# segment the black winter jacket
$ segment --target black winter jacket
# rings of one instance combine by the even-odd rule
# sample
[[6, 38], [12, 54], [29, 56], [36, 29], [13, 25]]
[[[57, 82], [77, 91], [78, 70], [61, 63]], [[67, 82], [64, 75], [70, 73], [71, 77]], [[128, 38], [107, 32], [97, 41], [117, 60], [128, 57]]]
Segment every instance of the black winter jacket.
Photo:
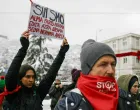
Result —
[[118, 109], [119, 110], [137, 110], [136, 107], [134, 99], [133, 101], [133, 96], [129, 93], [121, 89], [119, 89], [119, 99], [118, 106], [119, 104]]
[[[79, 88], [78, 90], [76, 89], [73, 90], [69, 92], [66, 92], [66, 94], [64, 94], [62, 99], [56, 104], [58, 105], [56, 105], [54, 110], [94, 110], [90, 104], [86, 99], [79, 91]], [[120, 89], [119, 92], [120, 96], [119, 97], [118, 107], [117, 110], [136, 110], [134, 103], [131, 100], [131, 95]]]
[[[5, 102], [3, 105], [4, 110], [7, 110], [4, 108], [8, 106], [8, 103], [10, 108], [11, 109], [7, 109], [9, 110], [42, 110], [42, 102], [44, 99], [46, 95], [49, 91], [50, 88], [52, 84], [55, 79], [59, 69], [64, 59], [64, 56], [66, 55], [58, 54], [48, 71], [48, 72], [45, 76], [40, 83], [38, 87], [34, 87], [36, 88], [32, 90], [33, 91], [27, 89], [26, 87], [22, 86], [20, 90], [14, 94], [8, 95], [7, 94]], [[21, 47], [18, 52], [14, 59], [13, 60], [7, 74], [5, 79], [6, 85], [8, 91], [13, 91], [16, 87], [18, 84], [18, 76], [19, 70], [21, 66], [23, 60], [26, 54], [26, 52]], [[24, 100], [21, 99], [23, 98]]]
[[75, 88], [76, 87], [76, 83], [74, 82], [64, 88], [62, 95], [71, 90]]
[[49, 96], [51, 97], [51, 106], [50, 104], [51, 108], [54, 108], [59, 99], [62, 94], [63, 88], [58, 87], [57, 89], [55, 86], [56, 85], [52, 86], [49, 92]]

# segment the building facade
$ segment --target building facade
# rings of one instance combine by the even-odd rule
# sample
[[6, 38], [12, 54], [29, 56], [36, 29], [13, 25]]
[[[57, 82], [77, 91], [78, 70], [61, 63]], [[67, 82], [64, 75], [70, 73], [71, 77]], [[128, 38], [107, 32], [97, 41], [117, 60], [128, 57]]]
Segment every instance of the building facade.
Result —
[[121, 35], [123, 36], [118, 36], [114, 38], [108, 40], [102, 41], [105, 43], [109, 45], [114, 51], [117, 57], [116, 75], [116, 80], [120, 75], [129, 74], [134, 74], [138, 76], [140, 79], [140, 60], [139, 58], [140, 54], [139, 50], [140, 52], [140, 35], [132, 33], [128, 33], [130, 34]]

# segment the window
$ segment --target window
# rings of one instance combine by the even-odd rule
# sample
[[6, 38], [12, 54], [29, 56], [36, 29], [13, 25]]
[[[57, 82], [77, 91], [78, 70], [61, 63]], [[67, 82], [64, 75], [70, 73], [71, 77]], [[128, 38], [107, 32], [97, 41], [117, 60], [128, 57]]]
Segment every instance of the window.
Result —
[[136, 38], [136, 46], [139, 47], [139, 38]]
[[123, 58], [123, 62], [126, 63], [127, 63], [127, 58]]
[[113, 44], [113, 48], [116, 48], [116, 42], [114, 40]]
[[139, 60], [136, 56], [136, 63], [139, 63]]
[[125, 37], [123, 40], [123, 46], [126, 46], [127, 45], [127, 41]]

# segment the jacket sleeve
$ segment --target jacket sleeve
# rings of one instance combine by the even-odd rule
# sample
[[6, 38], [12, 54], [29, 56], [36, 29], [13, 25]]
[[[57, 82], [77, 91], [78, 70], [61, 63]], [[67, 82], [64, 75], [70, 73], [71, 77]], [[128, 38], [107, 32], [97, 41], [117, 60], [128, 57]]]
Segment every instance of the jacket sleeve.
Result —
[[55, 86], [51, 87], [51, 89], [49, 91], [49, 96], [52, 97], [54, 96], [57, 91], [57, 88]]
[[14, 90], [17, 86], [18, 76], [19, 70], [21, 66], [22, 62], [23, 61], [26, 54], [26, 51], [22, 48], [20, 48], [18, 52], [14, 58], [9, 68], [5, 78], [5, 82], [7, 90], [10, 91]]
[[62, 95], [66, 93], [66, 92], [71, 90], [75, 88], [76, 84], [77, 83], [71, 83], [71, 84], [65, 87], [62, 92]]
[[45, 99], [46, 94], [48, 94], [49, 90], [51, 87], [51, 86], [55, 79], [58, 72], [63, 61], [65, 57], [65, 55], [62, 55], [59, 53], [53, 62], [47, 73], [43, 79], [41, 81], [38, 87], [38, 91], [41, 99], [43, 102], [44, 97]]

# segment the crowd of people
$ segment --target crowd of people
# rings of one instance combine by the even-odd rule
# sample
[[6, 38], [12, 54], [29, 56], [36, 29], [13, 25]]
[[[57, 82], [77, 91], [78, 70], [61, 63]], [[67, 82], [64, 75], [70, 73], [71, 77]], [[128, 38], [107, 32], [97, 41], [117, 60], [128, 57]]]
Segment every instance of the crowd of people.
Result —
[[5, 95], [1, 106], [1, 110], [43, 110], [42, 103], [48, 93], [51, 98], [51, 110], [140, 110], [140, 103], [139, 84], [139, 80], [137, 76], [132, 74], [122, 75], [116, 80], [115, 77], [116, 72], [115, 72], [117, 61], [116, 55], [115, 54], [111, 47], [106, 44], [99, 42], [94, 41], [93, 39], [89, 39], [84, 42], [81, 48], [80, 59], [81, 69], [79, 70], [75, 68], [71, 70], [72, 83], [65, 88], [61, 82], [61, 80], [56, 78], [58, 72], [65, 58], [66, 54], [69, 49], [69, 45], [67, 40], [68, 39], [64, 38], [62, 44], [58, 53], [51, 66], [43, 78], [40, 82], [38, 86], [36, 86], [35, 81], [37, 77], [35, 69], [30, 65], [26, 64], [22, 64], [23, 61], [27, 53], [28, 48], [30, 43], [29, 38], [30, 35], [28, 31], [25, 31], [20, 38], [21, 46], [14, 58], [11, 64], [5, 77], [0, 80], [0, 87], [1, 93], [5, 90], [10, 92]]

